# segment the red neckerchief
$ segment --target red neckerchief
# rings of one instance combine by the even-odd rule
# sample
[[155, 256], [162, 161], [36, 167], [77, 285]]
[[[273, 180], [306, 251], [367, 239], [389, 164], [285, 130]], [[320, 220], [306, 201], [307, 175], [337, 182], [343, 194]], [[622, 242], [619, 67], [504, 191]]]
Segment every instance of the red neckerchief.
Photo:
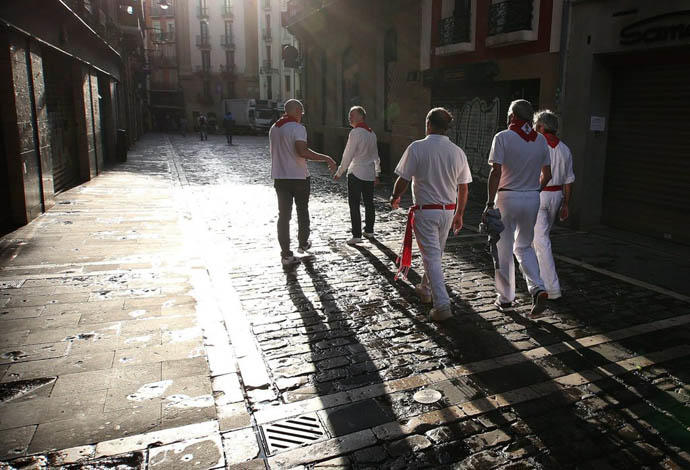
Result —
[[555, 148], [559, 145], [560, 140], [556, 135], [549, 132], [541, 134], [546, 138], [548, 144], [551, 148]]
[[537, 133], [530, 125], [527, 121], [514, 117], [510, 121], [509, 129], [517, 133], [523, 139], [528, 142], [535, 141], [537, 137]]
[[280, 127], [289, 122], [291, 122], [300, 123], [297, 119], [286, 114], [285, 114], [277, 121], [276, 121], [275, 125], [276, 127]]
[[364, 121], [358, 123], [353, 127], [356, 128], [363, 128], [370, 132], [372, 132], [372, 130]]

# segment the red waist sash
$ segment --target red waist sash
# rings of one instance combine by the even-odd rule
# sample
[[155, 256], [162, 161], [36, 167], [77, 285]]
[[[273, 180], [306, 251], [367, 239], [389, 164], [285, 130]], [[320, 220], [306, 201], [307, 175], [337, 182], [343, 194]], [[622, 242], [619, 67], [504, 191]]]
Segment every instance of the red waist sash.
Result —
[[403, 243], [400, 253], [396, 261], [398, 267], [398, 271], [394, 279], [396, 280], [402, 275], [403, 279], [407, 279], [407, 275], [411, 266], [413, 229], [414, 225], [414, 212], [418, 210], [456, 210], [456, 204], [428, 204], [420, 206], [415, 205], [409, 208], [407, 221]]

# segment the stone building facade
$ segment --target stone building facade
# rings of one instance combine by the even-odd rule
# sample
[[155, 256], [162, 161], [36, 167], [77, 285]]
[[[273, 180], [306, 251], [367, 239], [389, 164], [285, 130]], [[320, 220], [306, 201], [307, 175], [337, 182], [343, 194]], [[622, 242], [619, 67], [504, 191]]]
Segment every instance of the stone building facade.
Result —
[[129, 140], [120, 142], [125, 148], [139, 137], [143, 131], [144, 104], [141, 93], [143, 78], [143, 14], [140, 2], [126, 0], [108, 1], [7, 0], [0, 7], [0, 119], [2, 124], [0, 138], [0, 225], [4, 232], [27, 223], [53, 205], [55, 194], [88, 180], [98, 174], [108, 163], [116, 160], [116, 129], [124, 129]]
[[671, 241], [690, 244], [690, 222], [687, 216], [688, 189], [690, 185], [690, 131], [686, 121], [690, 111], [690, 4], [682, 0], [655, 2], [640, 0], [614, 0], [606, 2], [580, 1], [571, 3], [562, 103], [563, 138], [573, 150], [575, 170], [578, 179], [573, 208], [575, 219], [580, 226], [606, 225]]
[[310, 1], [290, 0], [285, 24], [299, 40], [302, 79], [306, 112], [305, 119], [312, 146], [338, 158], [341, 156], [350, 130], [347, 120], [349, 108], [354, 105], [363, 105], [367, 111], [367, 122], [377, 134], [383, 173], [391, 173], [405, 148], [411, 141], [424, 136], [424, 118], [430, 102], [429, 89], [422, 86], [420, 67], [420, 23], [421, 3], [417, 1], [389, 1], [383, 2], [349, 1]]

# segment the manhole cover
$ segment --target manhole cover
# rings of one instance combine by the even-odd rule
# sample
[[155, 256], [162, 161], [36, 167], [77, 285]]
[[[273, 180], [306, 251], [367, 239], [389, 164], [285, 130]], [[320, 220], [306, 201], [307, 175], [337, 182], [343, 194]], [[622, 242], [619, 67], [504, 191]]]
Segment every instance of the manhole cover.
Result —
[[269, 455], [292, 448], [315, 442], [325, 437], [325, 433], [316, 415], [305, 415], [269, 424], [262, 426], [263, 434], [268, 447]]
[[413, 399], [417, 402], [423, 404], [430, 404], [435, 403], [441, 399], [443, 395], [439, 391], [431, 389], [424, 389], [420, 390], [413, 395]]

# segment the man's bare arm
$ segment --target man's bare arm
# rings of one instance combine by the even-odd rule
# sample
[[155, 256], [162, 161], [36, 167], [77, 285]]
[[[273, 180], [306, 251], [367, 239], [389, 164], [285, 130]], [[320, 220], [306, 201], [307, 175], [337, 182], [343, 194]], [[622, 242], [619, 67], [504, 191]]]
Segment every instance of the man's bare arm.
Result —
[[551, 165], [546, 165], [542, 168], [540, 176], [540, 191], [544, 189], [548, 184], [552, 177], [551, 169]]
[[390, 200], [391, 204], [394, 209], [397, 209], [399, 206], [400, 199], [407, 189], [409, 185], [409, 181], [399, 176], [397, 180], [396, 180]]
[[295, 141], [295, 148], [298, 155], [303, 158], [307, 160], [318, 161], [322, 161], [327, 163], [331, 172], [335, 171], [336, 167], [337, 166], [335, 162], [330, 156], [316, 152], [307, 147], [307, 143], [303, 141]]
[[453, 220], [453, 228], [455, 235], [462, 229], [463, 223], [463, 217], [467, 202], [468, 198], [468, 183], [458, 184], [457, 202], [456, 211]]
[[487, 206], [488, 207], [493, 205], [500, 181], [502, 172], [502, 165], [498, 163], [493, 163], [492, 168], [489, 175], [487, 186], [488, 193]]

